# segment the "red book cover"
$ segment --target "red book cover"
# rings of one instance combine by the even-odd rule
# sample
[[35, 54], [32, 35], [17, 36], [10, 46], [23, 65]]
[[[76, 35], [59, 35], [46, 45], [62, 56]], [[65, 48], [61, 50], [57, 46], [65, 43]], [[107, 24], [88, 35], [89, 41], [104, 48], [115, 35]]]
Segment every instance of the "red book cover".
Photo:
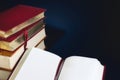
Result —
[[30, 19], [36, 17], [34, 16], [41, 14], [39, 13], [45, 12], [45, 9], [39, 8], [34, 7], [25, 5], [18, 5], [14, 7], [0, 13], [0, 29], [1, 33], [4, 33], [14, 28], [18, 25], [19, 25], [24, 22]]

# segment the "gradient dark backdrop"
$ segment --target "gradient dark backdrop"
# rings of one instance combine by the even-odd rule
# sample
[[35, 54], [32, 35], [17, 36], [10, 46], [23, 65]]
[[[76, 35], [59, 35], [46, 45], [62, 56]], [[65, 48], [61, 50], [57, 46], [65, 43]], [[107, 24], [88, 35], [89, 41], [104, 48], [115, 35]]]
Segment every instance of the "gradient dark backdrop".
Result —
[[47, 9], [46, 14], [45, 12], [46, 20], [46, 29], [47, 37], [46, 42], [47, 50], [59, 55], [60, 56], [64, 58], [65, 58], [72, 55], [78, 55], [83, 56], [94, 57], [100, 60], [102, 64], [105, 64], [107, 66], [105, 80], [120, 80], [119, 74], [120, 70], [119, 71], [120, 64], [119, 60], [120, 56], [119, 57], [120, 49], [119, 29], [118, 26], [119, 25], [118, 18], [119, 20], [118, 13], [118, 4], [110, 0], [109, 1], [105, 0], [104, 1], [100, 0], [9, 0], [5, 1], [5, 0], [0, 2], [0, 11], [6, 10], [7, 9], [18, 4], [24, 4], [33, 6], [40, 7]]

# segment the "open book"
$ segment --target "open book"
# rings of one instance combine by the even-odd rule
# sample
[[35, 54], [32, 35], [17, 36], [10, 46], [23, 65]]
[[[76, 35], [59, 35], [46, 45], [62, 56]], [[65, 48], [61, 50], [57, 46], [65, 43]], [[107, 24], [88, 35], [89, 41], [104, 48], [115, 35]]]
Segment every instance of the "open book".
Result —
[[15, 69], [11, 75], [8, 80], [101, 80], [103, 79], [104, 67], [104, 66], [100, 64], [100, 63], [97, 59], [93, 58], [84, 57], [78, 56], [73, 56], [69, 57], [64, 60], [60, 57], [59, 56], [54, 54], [50, 52], [45, 51], [37, 48], [31, 48], [33, 49], [29, 51], [29, 50], [25, 53], [21, 60], [18, 64], [18, 65]]

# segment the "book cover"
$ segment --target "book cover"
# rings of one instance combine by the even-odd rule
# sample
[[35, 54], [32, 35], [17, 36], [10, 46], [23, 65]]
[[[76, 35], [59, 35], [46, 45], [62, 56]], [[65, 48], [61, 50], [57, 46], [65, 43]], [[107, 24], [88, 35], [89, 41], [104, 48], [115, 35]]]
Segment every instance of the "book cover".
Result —
[[[24, 55], [11, 75], [8, 80], [39, 80], [43, 79], [41, 80], [103, 80], [104, 68], [104, 67], [96, 58], [92, 58], [79, 56], [71, 56], [67, 58], [64, 60], [59, 56], [47, 51], [41, 50], [37, 48], [32, 48], [32, 50], [28, 52]], [[61, 60], [64, 61], [64, 62], [61, 62]], [[62, 63], [62, 66], [60, 66], [61, 64]]]
[[0, 13], [0, 35], [2, 38], [6, 38], [15, 33], [19, 31], [27, 26], [30, 26], [28, 25], [32, 24], [37, 21], [44, 17], [44, 15], [45, 9], [39, 8], [34, 7], [25, 5], [18, 5], [8, 10], [4, 11]]
[[21, 45], [25, 42], [25, 34], [24, 36], [25, 31], [26, 31], [28, 35], [27, 36], [28, 40], [38, 32], [42, 29], [45, 24], [44, 25], [43, 19], [27, 27], [20, 31], [15, 34], [14, 34], [9, 37], [5, 39], [1, 38], [3, 39], [0, 39], [0, 46], [1, 44], [0, 49], [1, 49], [9, 51], [14, 51]]
[[[13, 69], [14, 66], [17, 61], [22, 54], [25, 50], [25, 45], [24, 44], [20, 46], [16, 51], [12, 52], [7, 51], [3, 50], [0, 50], [0, 68], [9, 69], [9, 70]], [[27, 43], [26, 48], [30, 48], [37, 45], [38, 43], [46, 37], [45, 28], [44, 28], [40, 31], [30, 39], [27, 41]]]

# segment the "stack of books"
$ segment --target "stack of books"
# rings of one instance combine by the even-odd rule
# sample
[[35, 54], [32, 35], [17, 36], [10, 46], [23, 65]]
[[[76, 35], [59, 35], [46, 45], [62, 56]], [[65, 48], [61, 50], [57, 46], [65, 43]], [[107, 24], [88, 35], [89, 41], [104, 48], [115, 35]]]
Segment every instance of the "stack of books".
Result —
[[2, 12], [0, 12], [0, 80], [7, 80], [8, 77], [11, 73], [15, 67], [22, 56], [28, 48], [35, 47], [42, 48], [40, 49], [45, 49], [45, 47], [44, 40], [46, 36], [45, 31], [45, 24], [44, 22], [45, 16], [44, 14], [46, 10], [41, 8], [37, 8], [32, 6], [24, 5], [18, 5]]

